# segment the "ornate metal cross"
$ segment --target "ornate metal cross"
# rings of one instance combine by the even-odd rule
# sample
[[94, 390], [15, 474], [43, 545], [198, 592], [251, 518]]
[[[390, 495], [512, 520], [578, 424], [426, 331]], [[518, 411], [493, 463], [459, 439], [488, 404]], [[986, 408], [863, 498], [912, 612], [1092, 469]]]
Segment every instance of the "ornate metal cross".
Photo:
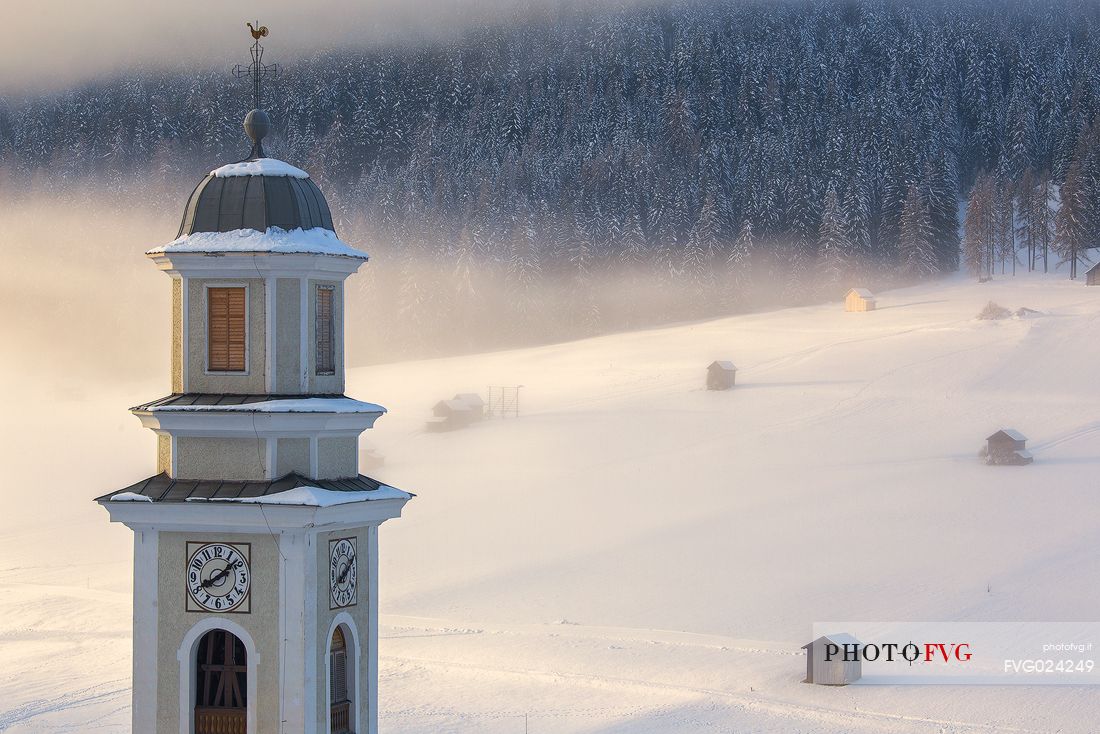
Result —
[[252, 63], [246, 67], [239, 65], [235, 66], [233, 72], [238, 78], [251, 77], [253, 85], [254, 109], [262, 109], [263, 80], [269, 78], [273, 80], [278, 77], [278, 68], [276, 64], [267, 65], [263, 63], [263, 48], [260, 43], [260, 38], [265, 37], [269, 34], [268, 27], [260, 25], [257, 20], [255, 26], [251, 22], [246, 23], [254, 40], [251, 50]]

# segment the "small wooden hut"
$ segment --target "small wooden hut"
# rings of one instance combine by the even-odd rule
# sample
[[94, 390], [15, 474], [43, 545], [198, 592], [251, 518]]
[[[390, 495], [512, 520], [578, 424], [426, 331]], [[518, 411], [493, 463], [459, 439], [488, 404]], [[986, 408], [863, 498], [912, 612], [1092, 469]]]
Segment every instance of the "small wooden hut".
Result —
[[1086, 272], [1085, 277], [1087, 286], [1100, 286], [1100, 262]]
[[1026, 437], [1016, 429], [1006, 428], [998, 431], [987, 438], [987, 444], [981, 453], [986, 463], [990, 465], [1025, 465], [1034, 462], [1031, 454], [1026, 448]]
[[864, 288], [851, 288], [845, 298], [845, 310], [848, 312], [862, 312], [875, 310], [876, 306], [876, 298], [872, 292]]
[[727, 390], [734, 387], [737, 368], [731, 361], [725, 360], [718, 360], [713, 362], [708, 366], [707, 371], [706, 386], [708, 390]]
[[[854, 645], [858, 647], [862, 644], [851, 635], [846, 633], [824, 635], [802, 647], [806, 652], [806, 661], [807, 669], [806, 678], [803, 682], [813, 684], [843, 686], [858, 681], [862, 675], [862, 667], [860, 655], [845, 654], [845, 645]], [[828, 655], [830, 645], [835, 645], [838, 652]]]

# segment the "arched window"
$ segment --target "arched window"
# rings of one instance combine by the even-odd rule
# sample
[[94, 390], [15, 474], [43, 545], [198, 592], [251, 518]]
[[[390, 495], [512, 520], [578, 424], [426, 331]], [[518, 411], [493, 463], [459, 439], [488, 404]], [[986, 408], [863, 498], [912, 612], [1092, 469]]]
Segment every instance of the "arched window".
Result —
[[230, 632], [220, 629], [214, 629], [204, 634], [198, 644], [197, 652], [194, 727], [195, 734], [245, 734], [247, 725], [247, 668], [246, 651], [243, 642]]
[[349, 734], [352, 730], [351, 703], [350, 699], [351, 683], [354, 667], [349, 658], [353, 656], [349, 642], [342, 626], [337, 626], [334, 631], [329, 653], [329, 664], [330, 678], [329, 682], [330, 728], [331, 734]]

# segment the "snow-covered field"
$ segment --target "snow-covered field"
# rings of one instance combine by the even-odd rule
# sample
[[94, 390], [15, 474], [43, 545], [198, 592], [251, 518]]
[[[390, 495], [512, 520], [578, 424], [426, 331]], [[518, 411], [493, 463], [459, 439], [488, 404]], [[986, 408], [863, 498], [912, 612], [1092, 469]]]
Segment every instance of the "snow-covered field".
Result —
[[[386, 457], [377, 478], [418, 494], [401, 520], [383, 526], [380, 725], [387, 734], [429, 733], [906, 732], [1088, 732], [1097, 730], [1100, 691], [1083, 687], [817, 687], [801, 684], [812, 622], [832, 619], [1084, 621], [1100, 617], [1100, 290], [1053, 276], [1020, 277], [979, 285], [960, 278], [880, 295], [880, 311], [849, 315], [837, 304], [764, 313], [545, 347], [357, 369], [349, 374], [349, 394], [390, 408], [364, 443]], [[129, 732], [130, 536], [89, 500], [153, 471], [153, 441], [124, 408], [163, 393], [168, 368], [145, 384], [109, 384], [82, 391], [25, 378], [3, 422], [4, 510], [0, 520], [0, 732]], [[490, 384], [522, 384], [522, 416], [441, 435], [422, 430], [434, 401]], [[1022, 468], [985, 467], [975, 457], [985, 437], [999, 427], [1016, 427], [1029, 437], [1036, 464]], [[725, 394], [702, 390], [705, 365], [722, 357], [738, 364], [738, 388]], [[1042, 312], [1032, 318], [987, 322], [973, 318], [989, 299]], [[44, 395], [49, 407], [32, 415], [29, 398]]]

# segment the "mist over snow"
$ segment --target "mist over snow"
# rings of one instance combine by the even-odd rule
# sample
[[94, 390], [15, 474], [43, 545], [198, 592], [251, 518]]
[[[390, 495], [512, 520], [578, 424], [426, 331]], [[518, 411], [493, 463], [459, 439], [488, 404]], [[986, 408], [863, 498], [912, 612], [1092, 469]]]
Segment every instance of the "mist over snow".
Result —
[[[959, 278], [879, 294], [879, 311], [845, 314], [838, 302], [525, 349], [357, 368], [348, 372], [348, 393], [385, 403], [389, 411], [360, 444], [386, 458], [376, 478], [418, 494], [400, 521], [382, 529], [381, 725], [386, 732], [516, 732], [527, 713], [532, 731], [657, 734], [698, 728], [762, 732], [1092, 731], [1094, 691], [1083, 688], [861, 687], [840, 690], [804, 685], [801, 651], [814, 620], [842, 618], [986, 621], [1092, 620], [1098, 604], [1096, 547], [1100, 517], [1094, 475], [1100, 455], [1100, 401], [1093, 387], [1100, 298], [1061, 272], [976, 283]], [[153, 473], [154, 441], [124, 407], [164, 392], [165, 364], [119, 380], [103, 373], [131, 337], [123, 333], [87, 358], [56, 365], [61, 375], [8, 370], [3, 438], [5, 512], [0, 522], [0, 726], [11, 732], [129, 732], [130, 532], [110, 524], [89, 498]], [[438, 435], [423, 430], [435, 400], [488, 384], [523, 384], [521, 416]], [[987, 467], [976, 458], [985, 436], [1005, 425], [1025, 432], [1036, 463], [1023, 468]], [[718, 393], [703, 390], [705, 365], [725, 357], [739, 365], [737, 388]], [[988, 301], [1038, 311], [1029, 318], [985, 321], [975, 318]]]
[[[156, 439], [126, 409], [170, 393], [171, 287], [143, 253], [175, 241], [186, 196], [207, 172], [240, 160], [248, 150], [240, 125], [249, 97], [227, 71], [248, 58], [243, 12], [270, 26], [266, 59], [284, 66], [268, 100], [274, 123], [269, 153], [310, 174], [330, 203], [339, 239], [313, 229], [313, 251], [371, 254], [346, 287], [346, 393], [388, 409], [359, 443], [361, 472], [418, 496], [381, 533], [380, 726], [388, 734], [665, 734], [692, 731], [830, 734], [1096, 731], [1096, 690], [1084, 687], [826, 687], [801, 684], [812, 623], [831, 619], [961, 621], [1095, 621], [1100, 602], [1100, 392], [1100, 291], [1079, 276], [1100, 257], [1100, 6], [1074, 2], [458, 2], [273, 2], [261, 7], [48, 1], [0, 12], [0, 516], [0, 733], [130, 734], [133, 537], [91, 500], [156, 473]], [[519, 415], [436, 434], [426, 428], [435, 402], [492, 385], [522, 385]], [[1036, 461], [1025, 467], [987, 467], [977, 456], [986, 436], [1003, 427], [1021, 430]], [[284, 237], [203, 235], [189, 245], [285, 248]], [[736, 388], [705, 391], [705, 367], [716, 359], [738, 365]], [[875, 292], [878, 310], [846, 314], [840, 301], [851, 286]], [[282, 499], [322, 504], [332, 499], [307, 489]]]

